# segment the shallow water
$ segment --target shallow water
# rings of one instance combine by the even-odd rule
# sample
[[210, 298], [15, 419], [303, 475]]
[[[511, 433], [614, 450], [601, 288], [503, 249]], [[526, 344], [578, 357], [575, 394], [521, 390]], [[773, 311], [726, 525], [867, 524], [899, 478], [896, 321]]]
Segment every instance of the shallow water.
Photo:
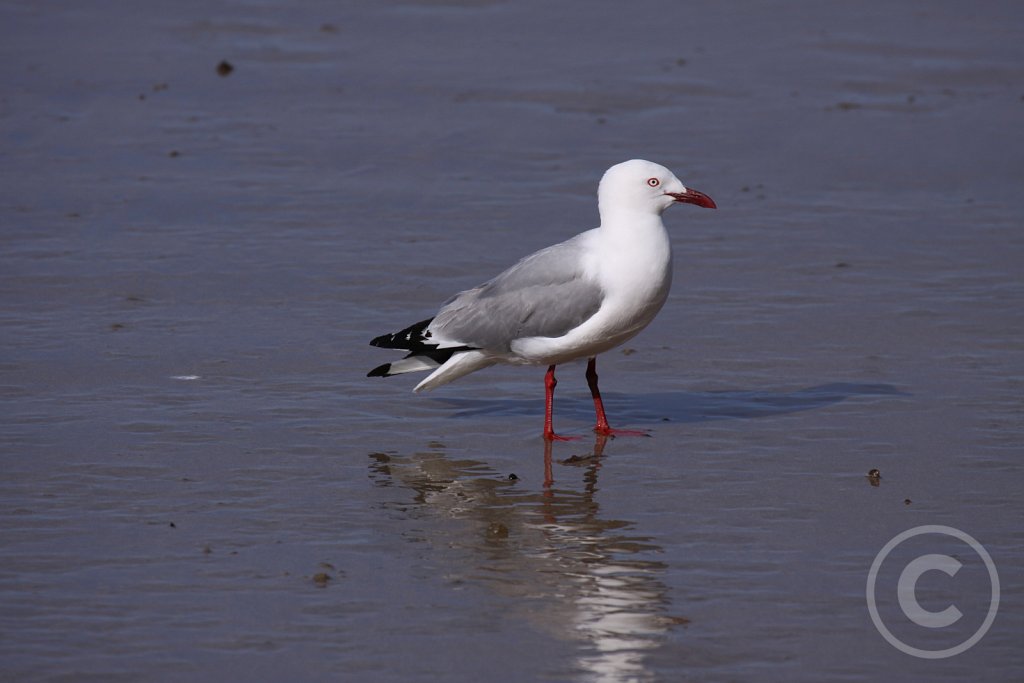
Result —
[[[73, 3], [0, 5], [0, 218], [2, 461], [0, 484], [0, 679], [21, 681], [250, 680], [500, 681], [1015, 680], [1024, 677], [1022, 394], [1024, 298], [1024, 12], [1015, 3], [862, 3], [848, 8], [798, 1], [693, 8], [656, 0], [639, 6], [573, 2], [192, 3], [86, 10]], [[414, 379], [366, 380], [365, 371], [391, 357], [366, 341], [428, 316], [455, 290], [477, 284], [528, 252], [594, 226], [596, 183], [605, 167], [632, 156], [654, 159], [718, 201], [718, 212], [678, 206], [665, 215], [675, 244], [675, 288], [658, 321], [599, 365], [612, 425], [650, 430], [652, 437], [594, 441], [582, 365], [560, 367], [555, 427], [583, 439], [546, 449], [540, 438], [542, 369], [494, 368], [422, 397], [409, 394]], [[895, 534], [924, 524], [950, 525], [978, 539], [992, 556], [1003, 588], [997, 618], [974, 648], [946, 660], [916, 659], [889, 645], [872, 624], [864, 589], [874, 557]], [[903, 553], [948, 553], [965, 563], [955, 581], [931, 572], [918, 597], [931, 612], [954, 602], [964, 615], [958, 625], [915, 632], [893, 603], [898, 569], [879, 575], [882, 614], [898, 636], [935, 650], [964, 639], [981, 624], [991, 587], [970, 552], [934, 538]]]

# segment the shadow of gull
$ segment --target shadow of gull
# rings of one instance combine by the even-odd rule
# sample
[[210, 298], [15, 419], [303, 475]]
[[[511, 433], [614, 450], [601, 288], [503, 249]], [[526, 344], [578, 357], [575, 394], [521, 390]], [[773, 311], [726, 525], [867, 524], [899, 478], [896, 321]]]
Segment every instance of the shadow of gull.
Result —
[[[910, 395], [886, 384], [830, 383], [788, 392], [770, 391], [665, 392], [642, 394], [619, 394], [602, 392], [606, 409], [619, 424], [658, 423], [666, 421], [681, 423], [689, 423], [731, 419], [747, 419], [775, 416], [822, 408], [854, 397], [875, 396], [906, 396]], [[543, 402], [539, 397], [521, 398], [464, 399], [439, 397], [435, 399], [452, 406], [457, 410], [450, 417], [459, 418], [486, 415], [533, 416], [543, 414]], [[565, 395], [556, 397], [556, 415], [577, 420], [592, 420], [593, 404], [589, 397], [583, 398]]]

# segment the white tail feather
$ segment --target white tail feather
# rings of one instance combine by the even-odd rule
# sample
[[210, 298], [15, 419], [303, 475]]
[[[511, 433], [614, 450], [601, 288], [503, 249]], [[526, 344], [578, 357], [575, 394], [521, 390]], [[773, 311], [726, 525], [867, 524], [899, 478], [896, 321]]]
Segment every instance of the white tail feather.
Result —
[[493, 365], [495, 361], [480, 351], [474, 350], [457, 353], [416, 386], [414, 392], [429, 390], [452, 381], [480, 369]]
[[428, 357], [423, 356], [402, 359], [392, 363], [388, 371], [388, 375], [393, 375], [430, 370], [434, 370], [440, 367], [439, 363]]

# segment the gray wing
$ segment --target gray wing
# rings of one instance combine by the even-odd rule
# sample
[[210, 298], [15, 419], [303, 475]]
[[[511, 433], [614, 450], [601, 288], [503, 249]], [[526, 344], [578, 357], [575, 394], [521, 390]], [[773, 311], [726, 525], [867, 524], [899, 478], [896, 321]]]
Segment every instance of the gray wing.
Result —
[[429, 328], [434, 336], [487, 350], [509, 351], [512, 340], [532, 336], [555, 337], [562, 336], [595, 314], [603, 301], [603, 292], [598, 284], [585, 278], [582, 267], [582, 239], [581, 235], [565, 242], [546, 248], [527, 257], [485, 284], [458, 294], [447, 302], [434, 319]]

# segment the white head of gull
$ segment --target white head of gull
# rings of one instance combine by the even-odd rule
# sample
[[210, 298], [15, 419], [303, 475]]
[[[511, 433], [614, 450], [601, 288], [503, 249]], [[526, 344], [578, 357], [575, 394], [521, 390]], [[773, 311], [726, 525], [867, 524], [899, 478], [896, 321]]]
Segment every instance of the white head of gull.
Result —
[[408, 351], [403, 359], [374, 368], [367, 376], [388, 376], [426, 370], [433, 370], [414, 390], [429, 390], [496, 363], [549, 366], [544, 380], [546, 389], [544, 439], [563, 440], [552, 429], [552, 410], [556, 365], [587, 357], [586, 375], [595, 405], [596, 432], [604, 435], [645, 433], [611, 429], [607, 420], [598, 387], [596, 356], [631, 339], [651, 322], [667, 300], [672, 278], [671, 244], [661, 216], [673, 204], [686, 203], [712, 209], [717, 207], [710, 197], [683, 184], [669, 169], [646, 160], [630, 160], [609, 168], [597, 188], [601, 226], [531, 254], [486, 283], [451, 297], [434, 317], [369, 342], [374, 346]]

